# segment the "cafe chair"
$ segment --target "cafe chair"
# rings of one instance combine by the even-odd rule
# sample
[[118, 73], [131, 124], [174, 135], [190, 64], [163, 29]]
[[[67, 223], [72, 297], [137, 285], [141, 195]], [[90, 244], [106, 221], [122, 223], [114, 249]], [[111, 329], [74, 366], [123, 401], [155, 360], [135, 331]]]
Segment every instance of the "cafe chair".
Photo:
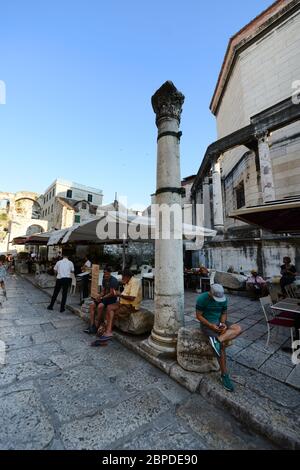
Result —
[[70, 295], [75, 295], [76, 289], [76, 283], [77, 285], [75, 274], [73, 273], [71, 273], [71, 282]]
[[[260, 298], [260, 302], [261, 306], [267, 326], [267, 339], [265, 347], [267, 350], [269, 345], [271, 332], [271, 326], [274, 326], [290, 328], [291, 339], [291, 343], [293, 343], [293, 338], [294, 318], [293, 314], [288, 312], [281, 312], [277, 314], [273, 314], [271, 307], [272, 303], [270, 295]], [[278, 334], [278, 329], [277, 332]]]
[[285, 287], [285, 291], [289, 298], [299, 298], [299, 289], [296, 288], [299, 287], [293, 284], [291, 284], [286, 286]]

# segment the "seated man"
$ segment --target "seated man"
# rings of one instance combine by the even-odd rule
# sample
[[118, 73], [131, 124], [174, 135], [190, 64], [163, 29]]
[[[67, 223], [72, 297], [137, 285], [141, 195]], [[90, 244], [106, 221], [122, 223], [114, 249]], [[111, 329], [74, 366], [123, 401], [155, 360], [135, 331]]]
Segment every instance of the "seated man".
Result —
[[257, 300], [261, 297], [264, 297], [268, 295], [268, 289], [266, 281], [260, 276], [259, 276], [257, 271], [258, 270], [254, 269], [251, 272], [251, 276], [247, 278], [246, 285], [246, 289], [251, 293], [253, 297], [252, 300]]
[[88, 328], [83, 331], [89, 334], [96, 334], [98, 328], [100, 324], [102, 315], [104, 308], [110, 305], [116, 304], [117, 300], [116, 291], [119, 286], [119, 282], [116, 278], [111, 275], [111, 268], [104, 268], [103, 278], [101, 292], [99, 295], [90, 306], [90, 324]]
[[106, 315], [107, 322], [106, 329], [103, 335], [96, 341], [91, 345], [98, 346], [102, 343], [109, 340], [113, 337], [112, 330], [114, 318], [117, 316], [123, 317], [127, 317], [132, 313], [139, 310], [142, 297], [142, 292], [141, 281], [133, 276], [130, 270], [127, 269], [123, 271], [122, 278], [122, 282], [125, 286], [123, 292], [115, 291], [115, 295], [120, 298], [120, 302], [116, 304], [109, 305], [107, 308]]
[[209, 292], [205, 292], [198, 297], [196, 307], [196, 318], [200, 321], [202, 332], [207, 336], [212, 347], [217, 357], [221, 371], [221, 380], [224, 388], [228, 391], [234, 391], [234, 387], [228, 374], [226, 366], [226, 357], [225, 348], [228, 344], [228, 342], [241, 334], [241, 326], [228, 323], [227, 320], [227, 299], [224, 293], [223, 285], [218, 284], [213, 284]]

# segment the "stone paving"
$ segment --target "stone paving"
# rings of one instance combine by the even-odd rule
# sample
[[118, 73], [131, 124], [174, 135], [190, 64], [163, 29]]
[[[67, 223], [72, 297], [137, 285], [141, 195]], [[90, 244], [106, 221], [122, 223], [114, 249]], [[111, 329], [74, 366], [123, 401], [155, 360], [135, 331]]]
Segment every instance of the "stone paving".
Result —
[[17, 276], [11, 276], [8, 280], [8, 299], [0, 310], [0, 338], [7, 347], [5, 364], [0, 367], [0, 449], [182, 449], [270, 449], [274, 447], [269, 441], [252, 432], [236, 420], [224, 408], [212, 404], [198, 394], [192, 394], [158, 369], [114, 340], [107, 347], [95, 348], [89, 347], [91, 339], [82, 332], [86, 324], [70, 312], [46, 311], [49, 296]]

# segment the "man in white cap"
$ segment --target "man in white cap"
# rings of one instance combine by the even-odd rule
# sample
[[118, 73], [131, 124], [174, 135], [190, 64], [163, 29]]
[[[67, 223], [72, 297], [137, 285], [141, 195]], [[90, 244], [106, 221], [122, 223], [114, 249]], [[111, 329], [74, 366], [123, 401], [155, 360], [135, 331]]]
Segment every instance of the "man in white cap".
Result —
[[210, 289], [210, 291], [202, 294], [198, 297], [196, 305], [196, 318], [200, 321], [202, 332], [207, 336], [212, 347], [219, 361], [221, 372], [221, 380], [225, 389], [229, 391], [234, 391], [234, 387], [227, 371], [225, 347], [227, 346], [229, 341], [240, 335], [242, 331], [240, 326], [236, 324], [230, 324], [227, 320], [227, 299], [225, 295], [223, 286], [219, 284], [213, 284]]

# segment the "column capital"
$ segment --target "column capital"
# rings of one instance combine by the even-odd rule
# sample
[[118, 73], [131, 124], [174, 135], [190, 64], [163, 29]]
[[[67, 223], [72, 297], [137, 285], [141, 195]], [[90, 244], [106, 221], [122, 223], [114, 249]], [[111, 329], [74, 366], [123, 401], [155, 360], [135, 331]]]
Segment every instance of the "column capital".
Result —
[[270, 133], [268, 129], [264, 128], [255, 131], [255, 138], [259, 141], [268, 141], [268, 138]]
[[172, 118], [177, 120], [179, 125], [182, 110], [182, 106], [184, 102], [185, 98], [183, 94], [179, 91], [171, 81], [167, 81], [158, 89], [151, 99], [152, 106], [154, 111], [156, 115], [156, 125], [160, 120], [165, 119]]

